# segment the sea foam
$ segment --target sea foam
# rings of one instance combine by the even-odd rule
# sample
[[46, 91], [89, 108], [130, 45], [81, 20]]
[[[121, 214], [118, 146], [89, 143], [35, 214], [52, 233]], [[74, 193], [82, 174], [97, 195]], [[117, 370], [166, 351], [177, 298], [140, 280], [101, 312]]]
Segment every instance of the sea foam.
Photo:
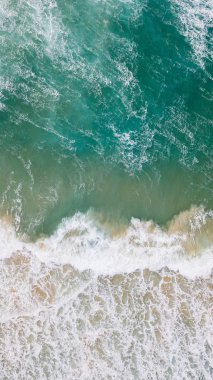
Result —
[[213, 262], [212, 250], [213, 238], [213, 224], [212, 211], [206, 211], [201, 207], [194, 207], [175, 216], [165, 227], [161, 227], [150, 221], [142, 221], [132, 217], [130, 224], [122, 222], [115, 222], [91, 210], [87, 214], [77, 213], [72, 217], [64, 219], [53, 234], [48, 237], [43, 237], [34, 242], [17, 236], [12, 226], [4, 221], [1, 221], [1, 258], [7, 257], [18, 251], [26, 251], [37, 256], [39, 260], [47, 262], [54, 262], [58, 264], [64, 264], [69, 263], [79, 270], [85, 270], [89, 269], [100, 274], [109, 274], [130, 272], [139, 269], [148, 268], [152, 270], [158, 270], [164, 267], [168, 267], [173, 270], [178, 270], [183, 274], [191, 277], [210, 274]]
[[[64, 220], [52, 236], [44, 237], [33, 243], [16, 236], [9, 220], [1, 221], [0, 229], [1, 239], [0, 281], [0, 339], [1, 355], [0, 374], [2, 378], [25, 379], [103, 379], [132, 379], [175, 380], [189, 378], [199, 378], [212, 379], [212, 327], [211, 312], [212, 276], [210, 275], [212, 264], [212, 215], [201, 208], [194, 207], [176, 217], [164, 230], [153, 223], [132, 219], [130, 225], [116, 225], [91, 211], [86, 214], [77, 214], [72, 218]], [[200, 243], [192, 249], [184, 244], [191, 239]]]

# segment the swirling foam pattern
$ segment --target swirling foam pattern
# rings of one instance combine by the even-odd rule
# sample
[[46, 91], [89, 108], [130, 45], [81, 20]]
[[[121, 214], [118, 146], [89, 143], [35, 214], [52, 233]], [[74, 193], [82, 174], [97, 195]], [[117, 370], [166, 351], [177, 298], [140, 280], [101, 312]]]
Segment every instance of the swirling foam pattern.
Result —
[[213, 167], [212, 46], [212, 27], [213, 5], [210, 0], [0, 0], [0, 297], [0, 378], [5, 379], [74, 379], [207, 380], [213, 377], [212, 348], [212, 298], [213, 190], [212, 171]]

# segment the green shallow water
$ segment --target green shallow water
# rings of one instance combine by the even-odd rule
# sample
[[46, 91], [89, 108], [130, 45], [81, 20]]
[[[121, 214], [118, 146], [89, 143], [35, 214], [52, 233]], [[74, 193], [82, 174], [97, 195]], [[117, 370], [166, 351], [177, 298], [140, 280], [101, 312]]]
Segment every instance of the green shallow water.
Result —
[[212, 145], [213, 141], [212, 122], [212, 46], [210, 22], [211, 2], [200, 2], [199, 13], [193, 2], [172, 0], [154, 1], [100, 1], [89, 0], [75, 1], [31, 1], [3, 0], [0, 6], [0, 25], [1, 29], [0, 62], [0, 201], [1, 213], [11, 215], [17, 231], [25, 232], [33, 237], [41, 233], [51, 233], [64, 217], [92, 208], [114, 218], [129, 219], [133, 216], [143, 219], [151, 219], [163, 225], [176, 214], [194, 205], [203, 205], [208, 209], [213, 207], [212, 166]]
[[213, 9], [212, 0], [0, 0], [0, 380], [209, 380], [213, 378], [212, 311], [213, 269], [213, 144], [212, 29]]

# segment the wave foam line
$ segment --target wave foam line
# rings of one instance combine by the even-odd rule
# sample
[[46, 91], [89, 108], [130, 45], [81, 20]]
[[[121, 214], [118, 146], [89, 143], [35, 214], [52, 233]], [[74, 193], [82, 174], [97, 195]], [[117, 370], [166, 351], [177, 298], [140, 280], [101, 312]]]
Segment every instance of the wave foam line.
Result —
[[43, 237], [34, 242], [27, 241], [18, 237], [11, 225], [2, 220], [0, 225], [1, 247], [1, 258], [9, 257], [16, 252], [29, 252], [44, 262], [52, 262], [58, 264], [70, 264], [80, 271], [88, 269], [100, 274], [128, 273], [137, 269], [142, 270], [146, 268], [156, 270], [167, 267], [190, 277], [210, 275], [213, 264], [213, 212], [205, 211], [203, 207], [193, 207], [189, 210], [185, 211], [174, 217], [170, 223], [163, 229], [151, 221], [141, 221], [133, 217], [129, 225], [114, 222], [90, 210], [87, 214], [77, 213], [72, 217], [63, 220], [51, 237]]

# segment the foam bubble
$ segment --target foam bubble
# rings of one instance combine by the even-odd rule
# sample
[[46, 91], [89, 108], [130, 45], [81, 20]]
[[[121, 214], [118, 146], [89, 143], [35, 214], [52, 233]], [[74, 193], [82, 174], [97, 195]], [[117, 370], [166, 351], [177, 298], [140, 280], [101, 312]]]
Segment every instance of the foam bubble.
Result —
[[0, 372], [1, 376], [12, 378], [15, 372], [18, 379], [30, 377], [40, 379], [46, 378], [56, 379], [97, 379], [115, 378], [124, 379], [158, 379], [152, 375], [157, 371], [159, 379], [184, 378], [186, 372], [191, 378], [204, 376], [210, 379], [212, 373], [211, 366], [212, 349], [211, 344], [212, 323], [211, 318], [211, 298], [212, 278], [191, 280], [169, 270], [151, 271], [147, 269], [126, 274], [104, 275], [95, 275], [90, 272], [78, 272], [69, 265], [43, 264], [28, 254], [17, 254], [3, 261], [0, 266], [1, 282], [0, 292], [1, 326], [0, 344], [2, 348], [2, 358]]
[[[212, 330], [211, 309], [212, 278], [209, 270], [212, 265], [212, 213], [206, 211], [201, 207], [193, 207], [174, 218], [164, 230], [150, 221], [145, 222], [133, 218], [129, 226], [123, 222], [119, 225], [91, 211], [86, 214], [78, 214], [62, 222], [52, 236], [41, 238], [33, 243], [17, 236], [8, 217], [2, 218], [0, 224], [0, 324], [1, 332], [0, 336], [1, 358], [0, 374], [2, 378], [14, 378], [59, 379], [104, 379], [108, 378], [131, 379], [157, 379], [153, 374], [158, 373], [158, 379], [177, 379], [184, 378], [185, 374], [191, 378], [202, 378], [210, 379], [212, 374], [211, 361], [212, 355], [211, 334]], [[207, 244], [201, 245], [192, 258], [190, 249], [184, 246], [185, 238], [197, 237], [200, 233], [201, 242], [205, 236], [208, 241], [208, 253], [204, 251]]]
[[149, 268], [153, 270], [158, 270], [165, 267], [179, 271], [183, 274], [192, 277], [203, 275], [208, 275], [211, 271], [212, 265], [213, 223], [212, 212], [205, 211], [203, 207], [193, 207], [189, 210], [181, 213], [172, 219], [166, 228], [161, 228], [151, 221], [147, 222], [132, 218], [130, 225], [121, 222], [113, 225], [112, 221], [103, 218], [91, 211], [86, 214], [77, 213], [72, 218], [64, 219], [53, 234], [49, 237], [40, 238], [35, 243], [24, 241], [17, 237], [12, 227], [1, 222], [2, 247], [1, 252], [2, 257], [9, 255], [18, 250], [26, 250], [37, 256], [41, 261], [63, 264], [69, 263], [80, 271], [89, 269], [100, 274], [109, 274], [130, 272], [139, 269]]
[[209, 28], [211, 24], [213, 13], [212, 0], [171, 0], [172, 8], [176, 16], [178, 17], [181, 27], [180, 32], [186, 37], [190, 44], [193, 50], [194, 56], [197, 61], [201, 66], [201, 67], [205, 67], [205, 59], [211, 59], [211, 51], [208, 46]]

